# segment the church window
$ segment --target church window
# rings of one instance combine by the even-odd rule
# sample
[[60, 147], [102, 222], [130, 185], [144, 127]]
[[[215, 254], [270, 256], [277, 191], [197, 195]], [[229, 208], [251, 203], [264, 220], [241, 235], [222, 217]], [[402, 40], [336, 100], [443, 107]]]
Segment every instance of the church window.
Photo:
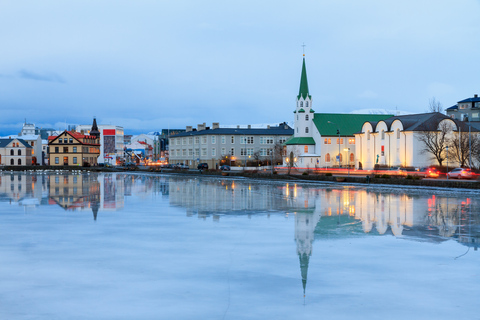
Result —
[[343, 138], [339, 138], [341, 139], [337, 138], [337, 144], [343, 144]]
[[328, 139], [328, 144], [331, 144], [331, 138]]
[[306, 116], [305, 114], [305, 120], [308, 121], [309, 119], [308, 113]]
[[324, 144], [328, 144], [328, 139], [326, 138], [325, 137]]
[[304, 153], [308, 153], [308, 146], [304, 146]]
[[397, 134], [397, 139], [400, 139], [400, 130], [398, 129], [396, 130]]
[[303, 105], [303, 101], [300, 102], [300, 106], [302, 109]]
[[309, 133], [309, 130], [307, 126], [305, 129], [305, 133]]
[[307, 100], [305, 103], [306, 108], [308, 108], [309, 104]]
[[325, 160], [326, 162], [330, 162], [330, 155], [328, 152], [325, 156]]
[[381, 140], [384, 140], [385, 138], [385, 132], [383, 129], [381, 132]]
[[353, 163], [354, 161], [354, 153], [351, 153], [350, 156], [350, 163]]

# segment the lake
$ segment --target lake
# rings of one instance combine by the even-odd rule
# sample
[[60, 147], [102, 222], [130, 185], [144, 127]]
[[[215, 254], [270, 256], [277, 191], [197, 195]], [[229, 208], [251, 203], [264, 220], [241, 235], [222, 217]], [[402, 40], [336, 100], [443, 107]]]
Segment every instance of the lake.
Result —
[[479, 319], [480, 254], [477, 250], [480, 237], [479, 191], [337, 184], [258, 180], [239, 178], [175, 175], [43, 171], [39, 172], [0, 172], [0, 319], [410, 319]]

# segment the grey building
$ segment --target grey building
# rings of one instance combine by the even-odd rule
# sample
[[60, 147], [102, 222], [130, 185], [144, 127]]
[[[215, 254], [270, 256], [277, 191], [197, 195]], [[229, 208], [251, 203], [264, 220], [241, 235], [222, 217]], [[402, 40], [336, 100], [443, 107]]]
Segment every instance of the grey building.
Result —
[[239, 126], [236, 128], [221, 128], [219, 123], [213, 123], [211, 128], [204, 123], [198, 125], [196, 129], [191, 126], [187, 126], [185, 132], [179, 133], [170, 137], [169, 150], [169, 162], [173, 164], [180, 163], [186, 164], [191, 168], [195, 168], [200, 163], [207, 163], [210, 168], [216, 168], [223, 164], [242, 166], [255, 158], [264, 159], [266, 160], [272, 157], [272, 153], [275, 146], [281, 145], [293, 135], [294, 130], [284, 122], [276, 126], [268, 126], [265, 128], [253, 128], [250, 126], [243, 128]]
[[476, 93], [474, 97], [468, 98], [457, 102], [457, 104], [453, 106], [446, 109], [447, 115], [452, 118], [457, 120], [469, 122], [474, 128], [480, 129], [480, 99]]

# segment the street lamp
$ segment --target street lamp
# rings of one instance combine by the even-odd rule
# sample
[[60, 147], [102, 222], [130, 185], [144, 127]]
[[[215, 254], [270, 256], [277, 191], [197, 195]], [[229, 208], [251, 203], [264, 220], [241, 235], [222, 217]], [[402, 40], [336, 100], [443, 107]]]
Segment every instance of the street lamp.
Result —
[[448, 148], [450, 147], [446, 146], [447, 161], [447, 181], [449, 179], [448, 172]]
[[340, 158], [340, 131], [338, 126], [339, 125], [333, 122], [329, 121], [328, 122], [329, 124], [333, 124], [337, 127], [338, 141], [338, 156], [339, 168], [341, 167]]

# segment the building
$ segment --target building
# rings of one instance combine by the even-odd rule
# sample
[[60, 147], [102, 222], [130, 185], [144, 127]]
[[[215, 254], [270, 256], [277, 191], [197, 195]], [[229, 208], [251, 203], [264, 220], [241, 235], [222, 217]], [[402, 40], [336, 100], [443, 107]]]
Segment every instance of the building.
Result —
[[[108, 163], [114, 165], [124, 160], [124, 128], [119, 126], [111, 125], [98, 125], [97, 128], [100, 134], [100, 156], [98, 159], [98, 163]], [[92, 126], [86, 125], [79, 125], [75, 128], [77, 132], [87, 135], [91, 133]], [[96, 126], [96, 121], [94, 118], [94, 123]]]
[[[446, 153], [447, 151], [445, 147], [458, 139], [458, 135], [462, 133], [468, 136], [469, 128], [468, 123], [454, 119], [450, 117], [437, 112], [399, 116], [394, 116], [384, 120], [376, 121], [368, 121], [364, 123], [360, 131], [355, 135], [357, 167], [369, 170], [373, 169], [376, 164], [385, 167], [397, 166], [402, 167], [415, 167], [419, 168], [439, 164], [435, 157], [430, 152], [425, 152], [426, 146], [422, 139], [426, 135], [431, 135], [434, 140], [436, 134], [440, 135], [443, 130], [447, 130], [446, 135], [447, 139], [439, 146], [439, 152]], [[450, 160], [450, 167], [459, 166], [451, 155]], [[476, 134], [480, 131], [472, 127], [470, 131]], [[438, 141], [443, 141], [440, 139], [436, 139]]]
[[471, 122], [473, 127], [480, 128], [480, 99], [476, 93], [474, 97], [468, 98], [457, 102], [457, 104], [453, 106], [446, 109], [447, 115], [453, 119], [463, 121], [467, 121]]
[[267, 161], [272, 158], [275, 145], [279, 146], [289, 139], [293, 133], [293, 129], [285, 123], [282, 123], [277, 126], [268, 126], [265, 128], [252, 128], [250, 125], [246, 128], [221, 128], [219, 123], [213, 123], [211, 128], [204, 123], [198, 125], [196, 129], [191, 126], [187, 126], [185, 132], [179, 133], [170, 137], [169, 150], [169, 163], [183, 163], [189, 165], [190, 168], [195, 168], [200, 163], [207, 163], [210, 168], [215, 168], [220, 166], [222, 160], [227, 161], [226, 164], [237, 165], [245, 165], [256, 158]]
[[32, 148], [29, 143], [28, 143], [22, 139], [16, 138], [10, 138], [8, 139], [0, 139], [0, 164], [8, 166], [23, 166], [32, 164]]
[[359, 162], [355, 157], [355, 138], [354, 133], [359, 131], [366, 120], [377, 121], [388, 118], [393, 115], [351, 114], [321, 113], [315, 113], [312, 107], [312, 98], [309, 92], [308, 85], [305, 62], [305, 57], [303, 57], [303, 61], [299, 92], [297, 99], [296, 108], [294, 112], [295, 118], [294, 126], [295, 130], [294, 135], [291, 139], [286, 142], [287, 151], [284, 160], [284, 165], [302, 168], [332, 167], [353, 166]]
[[95, 119], [89, 136], [78, 132], [66, 131], [57, 136], [53, 136], [49, 137], [49, 165], [54, 166], [94, 166], [98, 164], [97, 160], [100, 155], [100, 147], [99, 138], [100, 134], [96, 128], [96, 122]]

